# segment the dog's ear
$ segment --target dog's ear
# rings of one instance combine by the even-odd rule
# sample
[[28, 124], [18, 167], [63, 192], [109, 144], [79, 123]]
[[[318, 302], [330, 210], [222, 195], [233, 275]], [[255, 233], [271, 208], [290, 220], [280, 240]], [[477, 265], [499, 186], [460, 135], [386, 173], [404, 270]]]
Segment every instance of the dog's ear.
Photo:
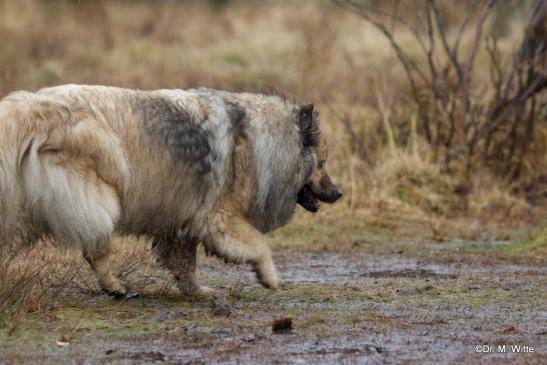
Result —
[[302, 131], [309, 130], [311, 127], [313, 122], [314, 104], [306, 104], [300, 108], [300, 113], [299, 120], [300, 126]]
[[302, 135], [302, 139], [304, 147], [309, 147], [314, 146], [317, 144], [320, 133], [319, 124], [318, 126], [319, 118], [319, 113], [314, 110], [314, 104], [306, 104], [300, 108], [299, 122]]

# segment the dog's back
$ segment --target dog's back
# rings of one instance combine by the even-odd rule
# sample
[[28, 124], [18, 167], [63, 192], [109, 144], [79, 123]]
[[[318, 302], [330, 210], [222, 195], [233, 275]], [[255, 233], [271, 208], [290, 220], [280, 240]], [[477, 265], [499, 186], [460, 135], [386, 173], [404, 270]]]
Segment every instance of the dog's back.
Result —
[[203, 91], [164, 90], [149, 92], [98, 86], [67, 85], [39, 90], [35, 93], [19, 92], [11, 94], [0, 102], [0, 237], [5, 241], [20, 238], [28, 243], [51, 234], [59, 244], [90, 246], [99, 238], [110, 236], [114, 230], [129, 234], [155, 234], [180, 228], [182, 221], [188, 229], [199, 230], [206, 215], [220, 200], [229, 171], [234, 140], [233, 128], [244, 115], [219, 97]]

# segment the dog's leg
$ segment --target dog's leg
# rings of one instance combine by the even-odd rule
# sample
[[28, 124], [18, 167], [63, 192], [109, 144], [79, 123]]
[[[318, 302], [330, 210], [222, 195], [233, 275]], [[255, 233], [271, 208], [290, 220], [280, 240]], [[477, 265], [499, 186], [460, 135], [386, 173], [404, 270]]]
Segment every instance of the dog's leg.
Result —
[[177, 285], [180, 291], [187, 296], [194, 297], [201, 299], [208, 299], [212, 297], [214, 291], [208, 287], [200, 285], [197, 278], [196, 267], [198, 241], [193, 239], [183, 240], [175, 239], [171, 241], [162, 241], [157, 249], [163, 265], [171, 271], [177, 281]]
[[96, 276], [103, 291], [119, 299], [130, 299], [139, 295], [133, 292], [128, 291], [126, 287], [121, 282], [111, 271], [111, 255], [112, 251], [111, 242], [109, 239], [101, 239], [91, 248], [84, 249], [83, 253], [86, 260], [87, 260]]
[[175, 261], [175, 266], [171, 269], [175, 276], [179, 290], [186, 295], [198, 298], [205, 299], [211, 298], [213, 295], [213, 290], [205, 286], [200, 285], [197, 278], [196, 267], [198, 242], [195, 240], [190, 240], [192, 241], [183, 242], [178, 251], [179, 255], [174, 257]]
[[219, 214], [210, 226], [208, 236], [204, 243], [207, 249], [213, 252], [219, 256], [233, 262], [248, 262], [253, 265], [259, 280], [264, 286], [271, 288], [277, 288], [279, 284], [277, 272], [272, 259], [271, 251], [265, 239], [264, 235], [257, 230], [244, 219], [230, 214]]

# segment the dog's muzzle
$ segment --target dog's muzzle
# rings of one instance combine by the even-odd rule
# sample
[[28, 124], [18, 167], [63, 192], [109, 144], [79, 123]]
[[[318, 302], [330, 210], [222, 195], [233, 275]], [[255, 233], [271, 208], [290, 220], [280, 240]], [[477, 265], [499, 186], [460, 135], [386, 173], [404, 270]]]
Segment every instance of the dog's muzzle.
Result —
[[297, 199], [297, 203], [307, 210], [313, 213], [318, 212], [320, 205], [320, 201], [331, 204], [336, 202], [343, 196], [343, 192], [336, 186], [332, 185], [332, 188], [327, 191], [320, 191], [318, 192], [314, 191], [312, 184], [308, 183], [299, 191]]

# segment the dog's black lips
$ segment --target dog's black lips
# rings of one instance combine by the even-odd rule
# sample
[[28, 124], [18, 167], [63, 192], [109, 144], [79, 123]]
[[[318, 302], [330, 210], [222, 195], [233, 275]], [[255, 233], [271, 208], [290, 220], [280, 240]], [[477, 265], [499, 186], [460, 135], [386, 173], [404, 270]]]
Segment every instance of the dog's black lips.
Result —
[[309, 184], [305, 184], [301, 189], [298, 194], [297, 203], [307, 210], [313, 213], [317, 212], [319, 209], [319, 200], [315, 197]]

